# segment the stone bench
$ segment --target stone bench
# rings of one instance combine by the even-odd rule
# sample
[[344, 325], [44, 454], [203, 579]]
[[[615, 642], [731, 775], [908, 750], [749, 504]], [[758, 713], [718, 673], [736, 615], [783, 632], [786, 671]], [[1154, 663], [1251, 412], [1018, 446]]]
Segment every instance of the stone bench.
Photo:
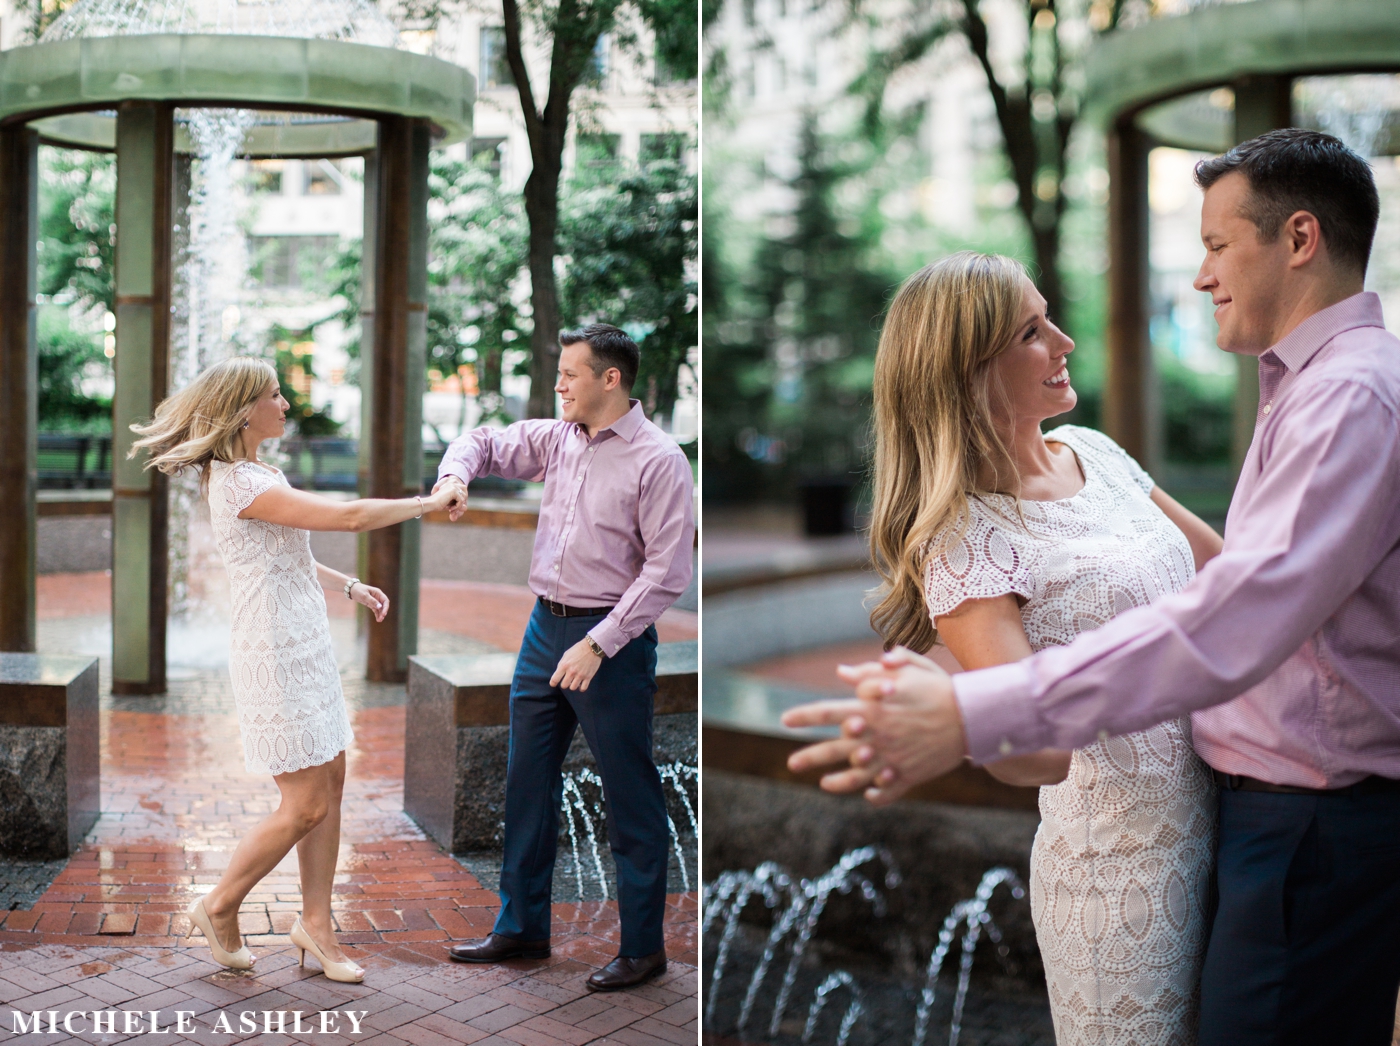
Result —
[[100, 735], [98, 661], [94, 658], [21, 653], [0, 653], [0, 852], [7, 856], [37, 859], [65, 858], [77, 847], [100, 813], [99, 766]]
[[[417, 656], [409, 658], [405, 743], [404, 810], [431, 837], [455, 854], [500, 849], [509, 735], [509, 692], [516, 659], [513, 654]], [[698, 709], [696, 641], [661, 644], [658, 648], [657, 691], [654, 707], [654, 757], [658, 765], [679, 761], [693, 766], [696, 762]], [[581, 731], [577, 731], [563, 767], [567, 773], [595, 767]]]

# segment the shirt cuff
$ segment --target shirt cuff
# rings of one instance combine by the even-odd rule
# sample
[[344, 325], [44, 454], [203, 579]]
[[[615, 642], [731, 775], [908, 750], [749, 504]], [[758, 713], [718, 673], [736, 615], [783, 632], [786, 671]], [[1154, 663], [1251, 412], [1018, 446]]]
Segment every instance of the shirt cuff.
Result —
[[952, 678], [954, 693], [962, 718], [969, 756], [978, 765], [1046, 747], [1040, 739], [1043, 730], [1033, 698], [1033, 677], [1028, 662], [1022, 661], [981, 670], [955, 674]]
[[597, 643], [607, 657], [612, 657], [630, 641], [618, 626], [609, 617], [605, 619], [589, 631], [588, 635]]
[[456, 478], [465, 485], [469, 484], [470, 480], [465, 474], [466, 470], [459, 465], [455, 465], [444, 467], [440, 467], [438, 474], [438, 482], [449, 476]]

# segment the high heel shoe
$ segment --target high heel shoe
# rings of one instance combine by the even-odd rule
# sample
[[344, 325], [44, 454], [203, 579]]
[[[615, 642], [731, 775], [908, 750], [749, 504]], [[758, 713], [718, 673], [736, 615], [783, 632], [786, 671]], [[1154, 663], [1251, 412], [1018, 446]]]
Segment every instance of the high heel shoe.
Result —
[[201, 898], [187, 911], [192, 923], [186, 939], [192, 937], [195, 927], [201, 930], [216, 962], [230, 968], [244, 970], [251, 969], [253, 965], [253, 958], [246, 944], [241, 944], [237, 951], [230, 953], [222, 947]]
[[328, 959], [302, 925], [299, 916], [289, 934], [290, 941], [300, 950], [299, 966], [305, 967], [305, 955], [308, 951], [320, 962], [325, 976], [332, 981], [347, 983], [361, 983], [364, 978], [364, 970], [352, 961], [348, 960], [338, 962]]

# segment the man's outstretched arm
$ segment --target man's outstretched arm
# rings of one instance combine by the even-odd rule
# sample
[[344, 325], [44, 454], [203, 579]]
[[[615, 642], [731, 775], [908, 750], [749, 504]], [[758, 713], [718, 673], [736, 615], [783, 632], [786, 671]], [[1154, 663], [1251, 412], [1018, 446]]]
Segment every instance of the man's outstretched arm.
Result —
[[547, 419], [536, 419], [517, 422], [503, 429], [480, 425], [452, 440], [438, 468], [438, 479], [433, 488], [434, 494], [446, 483], [457, 483], [461, 489], [460, 498], [450, 509], [450, 518], [455, 522], [466, 509], [466, 485], [473, 479], [486, 475], [536, 481], [543, 478], [550, 447], [557, 436], [558, 422]]
[[[1355, 383], [1332, 382], [1315, 389], [1267, 434], [1264, 471], [1246, 507], [1233, 518], [1225, 549], [1186, 589], [1151, 606], [1134, 609], [1065, 647], [1049, 649], [1018, 663], [959, 675], [955, 680], [925, 665], [873, 663], [848, 672], [860, 702], [830, 702], [791, 711], [784, 721], [791, 726], [843, 723], [866, 744], [851, 753], [858, 764], [864, 747], [872, 755], [849, 781], [855, 787], [897, 781], [885, 798], [953, 768], [965, 755], [980, 763], [1046, 748], [1076, 748], [1103, 736], [1127, 733], [1232, 699], [1270, 674], [1330, 617], [1400, 539], [1400, 440], [1395, 413], [1371, 391]], [[794, 755], [794, 767], [811, 767], [801, 751]]]

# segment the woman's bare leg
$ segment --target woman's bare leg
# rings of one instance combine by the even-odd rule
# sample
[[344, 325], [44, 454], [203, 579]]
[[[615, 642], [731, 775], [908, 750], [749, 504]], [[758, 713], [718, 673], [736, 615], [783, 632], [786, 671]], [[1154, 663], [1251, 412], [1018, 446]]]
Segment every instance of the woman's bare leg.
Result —
[[345, 777], [346, 757], [343, 751], [326, 766], [329, 770], [328, 812], [323, 821], [297, 843], [303, 906], [301, 918], [303, 927], [331, 961], [344, 961], [345, 957], [335, 937], [331, 911], [332, 886], [337, 864], [340, 838], [341, 804]]
[[[204, 899], [204, 907], [224, 948], [235, 951], [239, 944], [238, 911], [245, 897], [286, 855], [297, 842], [326, 820], [331, 806], [333, 772], [329, 763], [273, 777], [281, 793], [281, 802], [275, 811], [246, 834], [236, 848], [229, 865], [213, 889]], [[343, 761], [340, 776], [343, 781]]]

